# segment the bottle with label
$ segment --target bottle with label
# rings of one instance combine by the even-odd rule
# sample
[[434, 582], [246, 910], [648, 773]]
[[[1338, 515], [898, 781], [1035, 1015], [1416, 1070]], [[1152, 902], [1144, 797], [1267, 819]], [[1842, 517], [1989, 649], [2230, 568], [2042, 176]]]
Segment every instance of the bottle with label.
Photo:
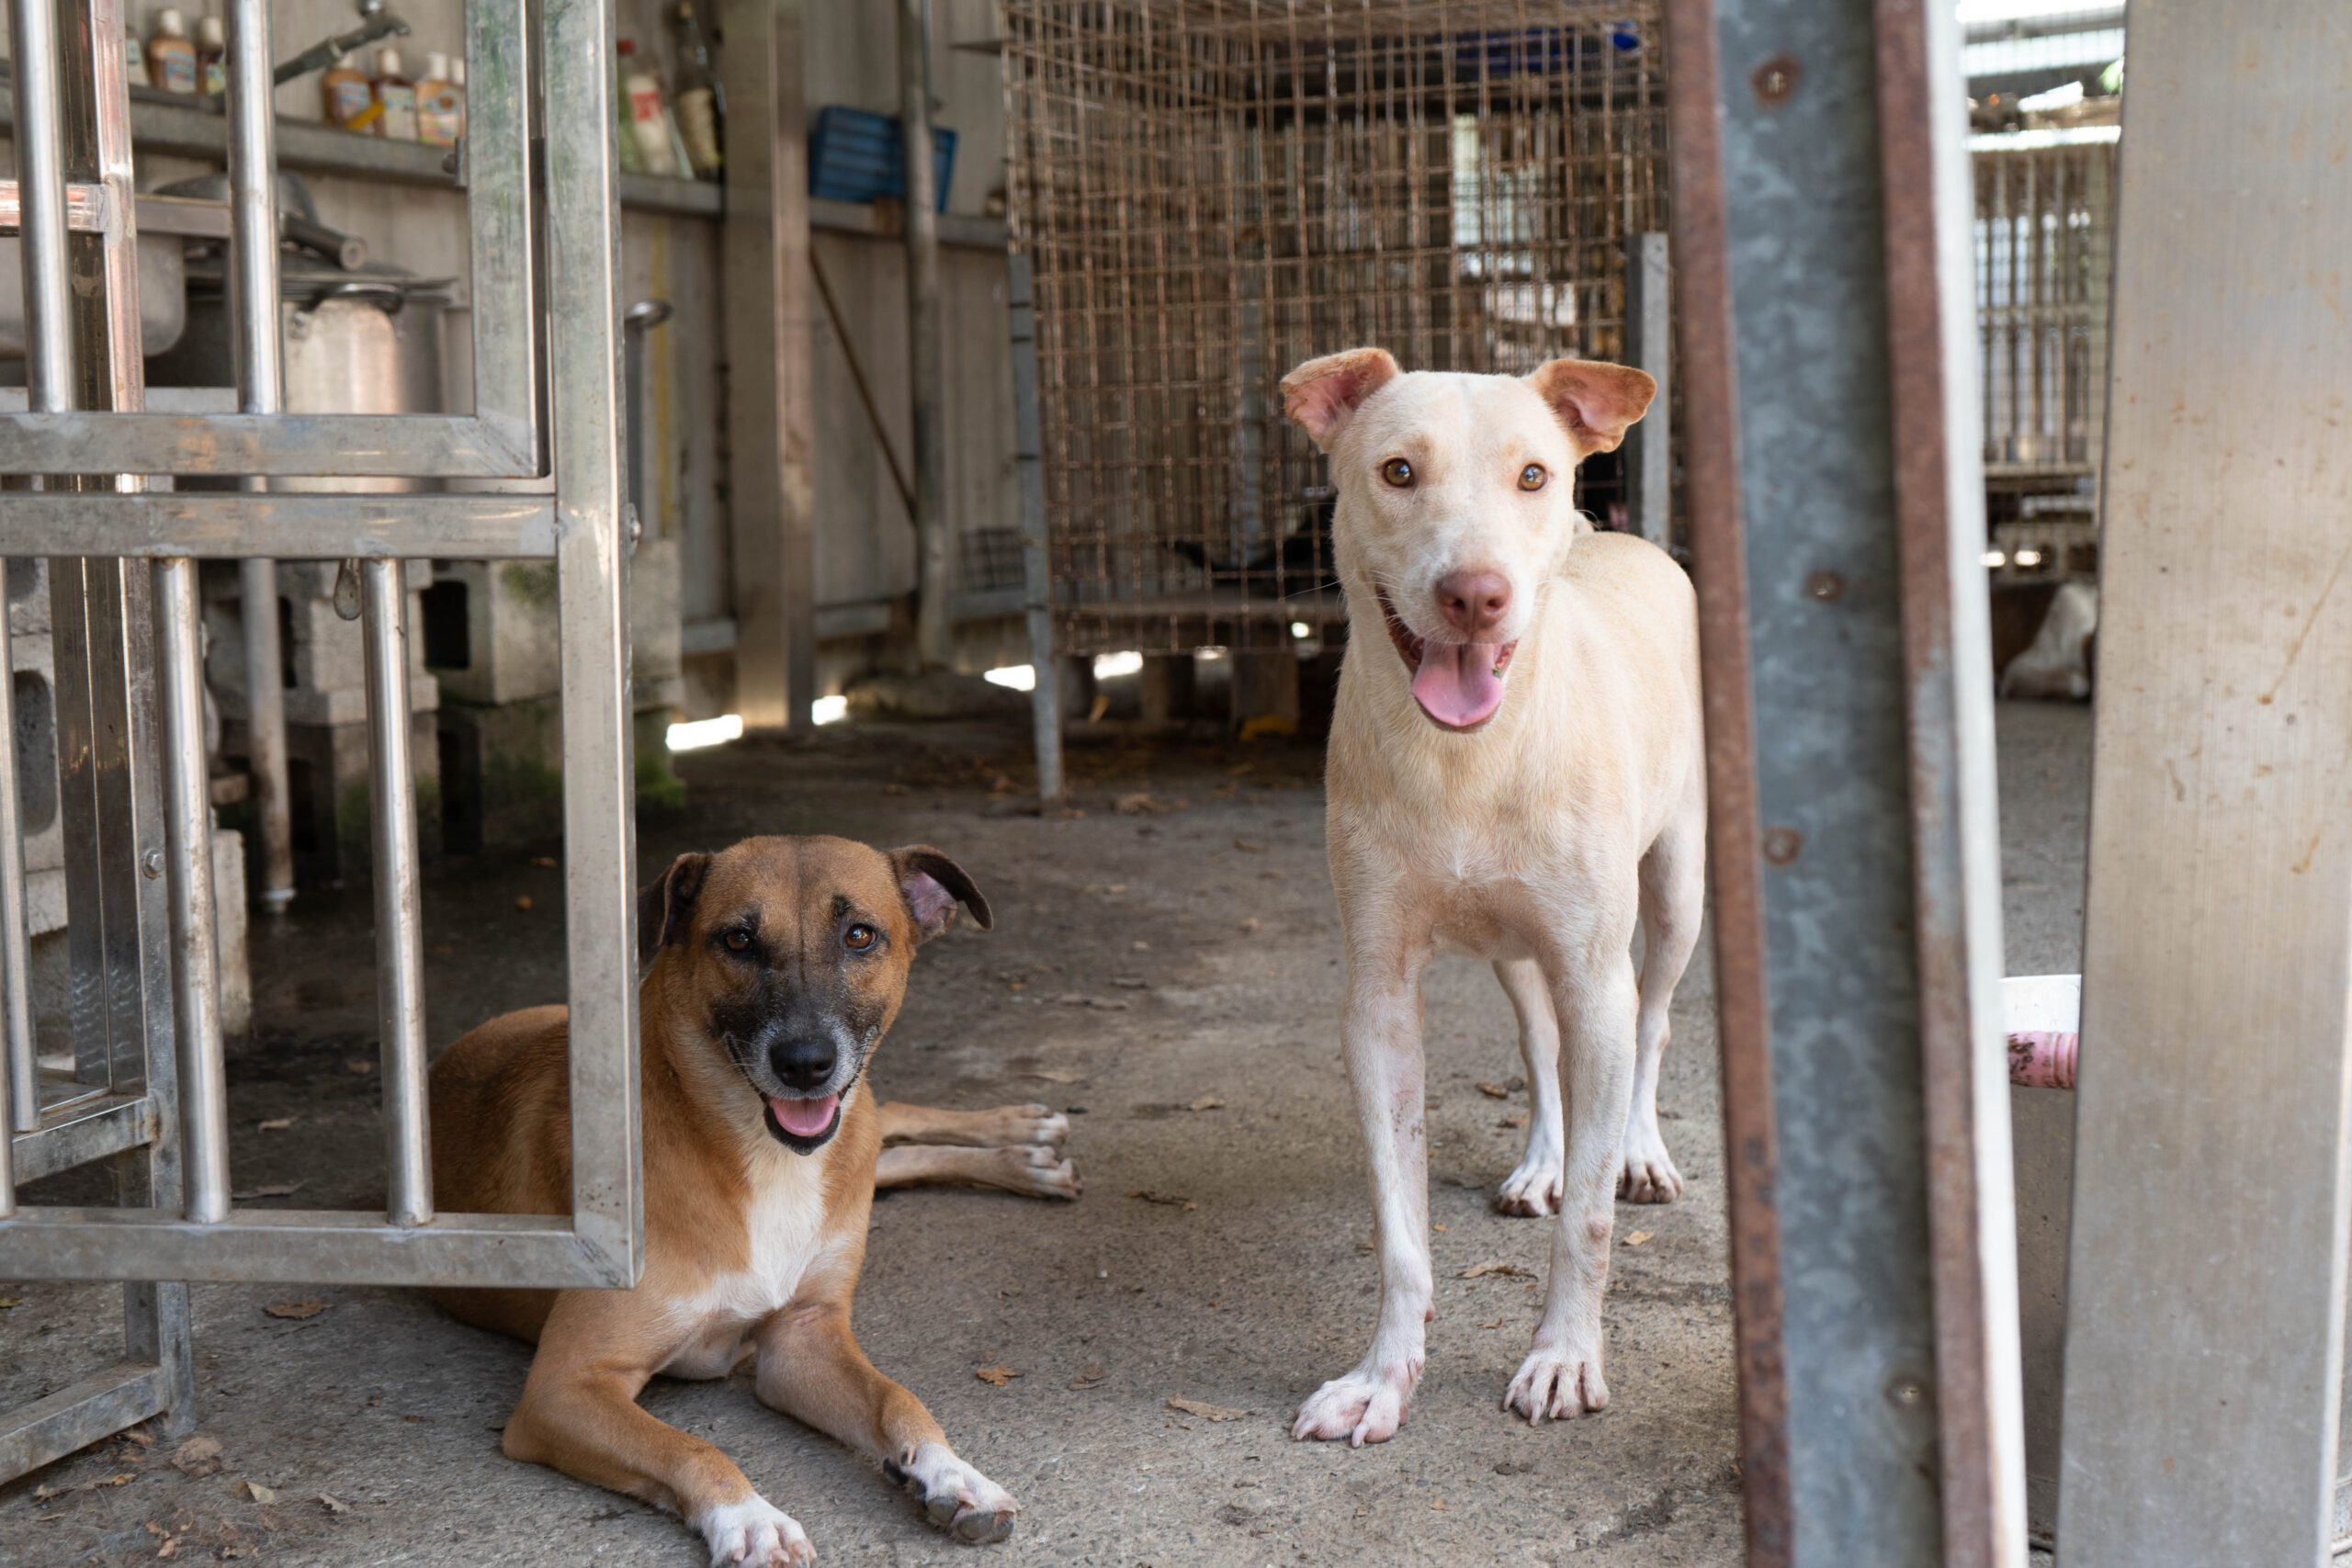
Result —
[[375, 117], [372, 90], [367, 77], [352, 64], [350, 53], [345, 53], [321, 76], [323, 114], [328, 124], [348, 130], [368, 130]]
[[673, 14], [674, 53], [677, 62], [674, 100], [676, 123], [693, 173], [697, 178], [718, 179], [722, 164], [721, 130], [724, 118], [724, 99], [712, 63], [710, 49], [691, 0], [679, 0]]
[[643, 173], [673, 178], [679, 175], [673, 144], [673, 131], [658, 77], [650, 64], [637, 53], [632, 40], [621, 39], [618, 46], [630, 123]]
[[616, 41], [614, 98], [618, 160], [624, 173], [645, 173], [645, 166], [634, 130], [628, 80], [634, 62], [634, 42], [627, 38]]
[[451, 75], [451, 64], [446, 53], [428, 51], [424, 77], [415, 88], [417, 133], [420, 141], [441, 146], [455, 146], [462, 132], [462, 100]]
[[126, 27], [124, 42], [126, 84], [130, 85], [147, 86], [151, 85], [141, 42], [134, 29]]
[[175, 7], [164, 8], [157, 16], [155, 29], [148, 46], [147, 58], [153, 84], [168, 92], [193, 95], [197, 89], [197, 51], [187, 32], [183, 13]]
[[385, 48], [379, 51], [377, 73], [370, 85], [373, 102], [379, 111], [373, 127], [376, 135], [387, 139], [414, 141], [418, 135], [416, 88], [403, 73], [401, 58], [396, 49]]
[[223, 19], [217, 16], [204, 16], [198, 20], [197, 56], [198, 91], [204, 95], [218, 96], [226, 94], [226, 44]]

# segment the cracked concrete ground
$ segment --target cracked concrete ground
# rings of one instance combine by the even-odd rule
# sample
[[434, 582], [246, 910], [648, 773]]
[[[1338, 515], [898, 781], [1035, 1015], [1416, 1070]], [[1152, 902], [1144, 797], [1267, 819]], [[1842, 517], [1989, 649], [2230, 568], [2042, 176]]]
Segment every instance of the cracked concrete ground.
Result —
[[[1533, 1430], [1498, 1407], [1536, 1312], [1537, 1281], [1471, 1268], [1498, 1261], [1543, 1274], [1545, 1225], [1492, 1214], [1487, 1193], [1517, 1159], [1521, 1106], [1479, 1090], [1519, 1072], [1508, 1004], [1482, 966], [1445, 960], [1432, 971], [1428, 1003], [1437, 1303], [1428, 1374], [1399, 1438], [1365, 1451], [1289, 1442], [1284, 1426], [1302, 1395], [1360, 1355], [1374, 1310], [1365, 1184], [1336, 1040], [1341, 967], [1322, 849], [1316, 748], [1088, 745], [1072, 753], [1082, 815], [1040, 818], [1019, 808], [1026, 760], [1019, 729], [874, 727], [789, 749], [748, 745], [684, 759], [691, 814], [640, 834], [642, 868], [754, 832], [837, 831], [882, 843], [933, 841], [964, 862], [996, 905], [996, 932], [964, 930], [927, 949], [874, 1076], [887, 1096], [964, 1107], [1036, 1099], [1070, 1110], [1082, 1201], [1056, 1206], [978, 1191], [909, 1191], [880, 1201], [855, 1321], [869, 1355], [927, 1402], [961, 1451], [1021, 1499], [1020, 1530], [993, 1561], [1068, 1564], [1577, 1563], [1726, 1567], [1740, 1559], [1739, 1495], [1712, 993], [1705, 951], [1678, 997], [1661, 1098], [1688, 1192], [1669, 1209], [1623, 1207], [1608, 1312], [1612, 1407], [1600, 1417]], [[527, 1351], [447, 1320], [414, 1292], [282, 1285], [196, 1290], [199, 1432], [221, 1445], [217, 1472], [184, 1475], [155, 1448], [116, 1439], [0, 1490], [0, 1562], [38, 1566], [238, 1558], [284, 1564], [702, 1563], [700, 1544], [650, 1508], [498, 1455], [498, 1428], [522, 1383]], [[361, 890], [305, 897], [289, 920], [254, 931], [257, 1039], [230, 1065], [235, 1184], [264, 1206], [363, 1206], [380, 1201], [368, 910]], [[835, 1563], [946, 1562], [957, 1553], [869, 1463], [757, 1405], [741, 1378], [717, 1384], [655, 1383], [648, 1407], [724, 1448]], [[439, 868], [426, 891], [430, 1032], [435, 1049], [492, 1013], [561, 996], [560, 873], [520, 852]], [[2012, 972], [2068, 967], [2075, 953], [2088, 723], [2080, 710], [2003, 711]], [[0, 1284], [0, 1407], [13, 1407], [91, 1371], [119, 1348], [118, 1296], [107, 1287]], [[1172, 1395], [1250, 1412], [1215, 1422], [1168, 1407]], [[62, 1178], [34, 1200], [100, 1195]], [[324, 1310], [282, 1319], [268, 1305], [313, 1300]]]

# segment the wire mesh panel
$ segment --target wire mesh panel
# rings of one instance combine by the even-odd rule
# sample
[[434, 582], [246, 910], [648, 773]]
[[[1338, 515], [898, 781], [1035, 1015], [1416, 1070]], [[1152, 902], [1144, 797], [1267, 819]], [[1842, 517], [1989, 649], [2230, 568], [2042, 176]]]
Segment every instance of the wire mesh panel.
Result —
[[1667, 227], [1663, 58], [1654, 4], [1568, 5], [1487, 0], [1008, 0], [1006, 50], [1014, 239], [1035, 267], [1049, 560], [1060, 649], [1074, 653], [1277, 641], [1293, 623], [1340, 619], [1327, 532], [1332, 497], [1312, 445], [1283, 421], [1275, 383], [1300, 360], [1363, 344], [1385, 345], [1409, 368], [1522, 373], [1557, 355], [1622, 356], [1627, 236]]
[[2113, 175], [2118, 144], [2117, 127], [2032, 131], [1980, 138], [1973, 158], [1976, 201], [1977, 271], [1987, 468], [1997, 475], [2090, 476], [2097, 472], [2104, 411], [2108, 285], [2113, 247]]

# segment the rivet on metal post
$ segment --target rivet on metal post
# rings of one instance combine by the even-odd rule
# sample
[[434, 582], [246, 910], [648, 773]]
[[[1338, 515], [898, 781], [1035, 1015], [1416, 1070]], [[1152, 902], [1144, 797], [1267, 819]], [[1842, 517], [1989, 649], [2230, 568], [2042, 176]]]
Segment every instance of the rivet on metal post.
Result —
[[1804, 835], [1792, 828], [1779, 827], [1768, 830], [1763, 837], [1762, 851], [1765, 860], [1776, 866], [1785, 866], [1793, 863], [1803, 850]]
[[1758, 99], [1767, 105], [1777, 105], [1785, 101], [1792, 93], [1802, 74], [1800, 63], [1793, 56], [1784, 53], [1772, 56], [1756, 68], [1751, 76], [1751, 84]]
[[149, 881], [162, 877], [165, 869], [164, 856], [160, 851], [150, 848], [141, 859], [141, 873]]
[[1806, 579], [1805, 591], [1809, 597], [1818, 601], [1830, 602], [1841, 597], [1845, 590], [1844, 579], [1835, 571], [1820, 570], [1813, 573]]

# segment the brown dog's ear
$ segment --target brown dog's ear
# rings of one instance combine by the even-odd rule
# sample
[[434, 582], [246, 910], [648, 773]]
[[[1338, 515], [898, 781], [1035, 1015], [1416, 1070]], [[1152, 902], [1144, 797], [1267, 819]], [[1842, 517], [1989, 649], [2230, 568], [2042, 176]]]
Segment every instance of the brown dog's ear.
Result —
[[688, 924], [692, 908], [699, 894], [711, 859], [709, 854], [695, 852], [680, 855], [659, 879], [644, 887], [639, 896], [637, 912], [638, 953], [640, 965], [650, 963], [663, 946], [683, 938]]
[[1396, 361], [1383, 348], [1360, 348], [1306, 361], [1289, 373], [1280, 383], [1286, 416], [1305, 429], [1319, 448], [1328, 453], [1348, 419], [1371, 395], [1401, 372]]
[[897, 849], [888, 854], [905, 902], [914, 920], [920, 941], [941, 935], [954, 923], [956, 903], [960, 900], [970, 911], [980, 930], [992, 930], [992, 916], [988, 903], [967, 874], [949, 857], [930, 846], [917, 845]]
[[1578, 459], [1617, 449], [1627, 429], [1642, 417], [1657, 389], [1654, 378], [1639, 369], [1604, 362], [1559, 359], [1548, 362], [1526, 378], [1527, 383], [1545, 400], [1576, 445]]

